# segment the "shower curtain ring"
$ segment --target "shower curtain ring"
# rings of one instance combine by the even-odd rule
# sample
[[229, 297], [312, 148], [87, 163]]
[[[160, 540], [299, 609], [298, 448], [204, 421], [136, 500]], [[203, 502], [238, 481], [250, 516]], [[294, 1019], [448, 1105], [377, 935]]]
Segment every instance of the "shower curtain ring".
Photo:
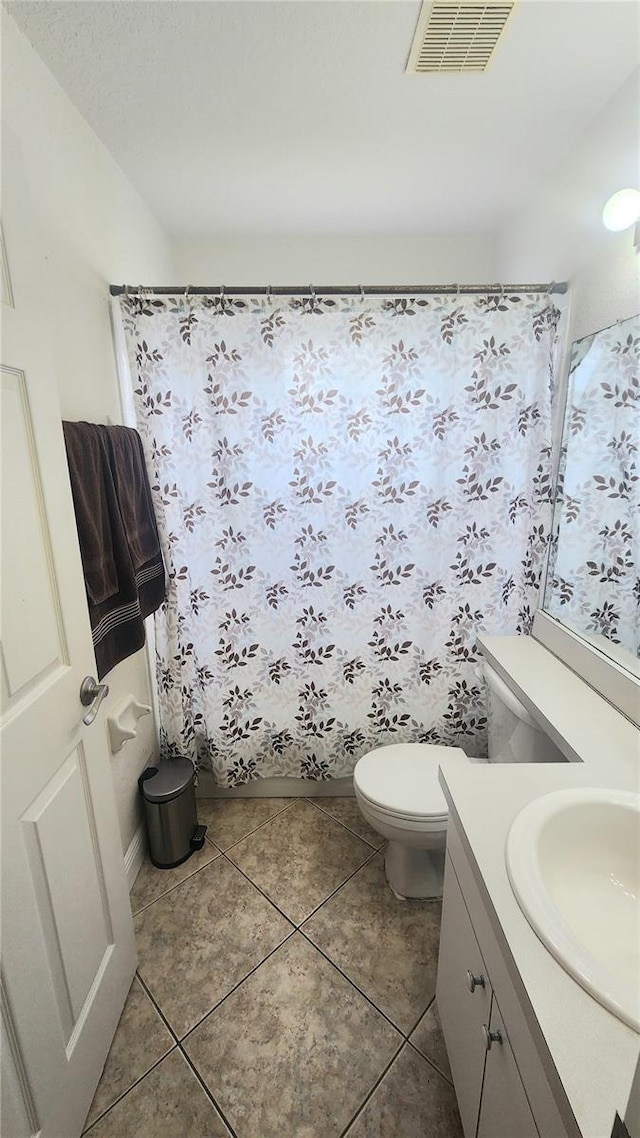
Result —
[[309, 285], [310, 294], [314, 301], [316, 300], [316, 293], [314, 288], [312, 284]]
[[360, 284], [359, 288], [360, 290], [360, 296], [362, 301], [364, 302], [365, 300], [365, 295], [364, 290], [362, 285]]
[[266, 288], [266, 296], [269, 301], [271, 298], [271, 285], [267, 285]]
[[461, 288], [460, 284], [456, 284], [455, 287], [455, 294], [456, 300], [460, 295], [460, 288]]
[[192, 286], [188, 285], [185, 288], [185, 293], [184, 291], [185, 298], [189, 296], [190, 287]]
[[551, 296], [553, 293], [555, 288], [556, 282], [552, 281], [549, 286], [548, 290], [547, 291], [547, 296]]

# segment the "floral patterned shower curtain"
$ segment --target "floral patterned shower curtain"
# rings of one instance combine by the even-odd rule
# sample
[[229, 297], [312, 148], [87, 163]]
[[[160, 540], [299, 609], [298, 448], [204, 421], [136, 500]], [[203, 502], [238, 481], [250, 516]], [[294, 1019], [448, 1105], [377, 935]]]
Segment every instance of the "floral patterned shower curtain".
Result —
[[210, 769], [222, 787], [276, 774], [326, 780], [351, 773], [358, 757], [377, 744], [413, 741], [459, 744], [470, 754], [482, 754], [486, 745], [486, 696], [478, 673], [477, 635], [528, 633], [537, 599], [550, 526], [550, 451], [553, 366], [559, 311], [545, 294], [442, 296], [410, 298], [125, 296], [121, 301], [139, 428], [146, 450], [169, 578], [167, 602], [156, 616], [157, 670], [163, 752], [190, 756], [196, 767]]

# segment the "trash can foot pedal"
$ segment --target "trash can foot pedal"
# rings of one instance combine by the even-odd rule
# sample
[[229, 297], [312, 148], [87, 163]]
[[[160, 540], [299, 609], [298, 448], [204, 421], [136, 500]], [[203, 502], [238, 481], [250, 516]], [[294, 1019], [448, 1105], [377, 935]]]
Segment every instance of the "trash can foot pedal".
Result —
[[207, 827], [199, 824], [196, 828], [190, 842], [191, 850], [195, 851], [203, 849]]

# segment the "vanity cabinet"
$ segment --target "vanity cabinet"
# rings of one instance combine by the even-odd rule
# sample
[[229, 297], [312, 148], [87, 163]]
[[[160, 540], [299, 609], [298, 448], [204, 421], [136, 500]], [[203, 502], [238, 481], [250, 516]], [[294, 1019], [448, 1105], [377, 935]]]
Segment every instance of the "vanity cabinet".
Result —
[[497, 1138], [501, 1135], [520, 1138], [539, 1138], [539, 1133], [533, 1117], [496, 998], [494, 993], [487, 1042], [484, 1076], [476, 1138]]
[[450, 817], [448, 835], [436, 998], [456, 1092], [465, 1138], [579, 1138], [572, 1112], [568, 1118], [558, 1102], [564, 1093], [561, 1087], [550, 1087], [549, 1071], [541, 1057], [541, 1039], [535, 1039], [500, 949], [459, 833]]
[[539, 1138], [488, 973], [451, 860], [447, 856], [436, 996], [439, 1014], [446, 1042], [465, 1138]]
[[446, 858], [444, 901], [442, 916], [436, 996], [439, 1014], [445, 1037], [465, 1138], [475, 1138], [484, 1071], [486, 1050], [482, 1027], [490, 1022], [492, 993], [485, 966], [450, 859]]

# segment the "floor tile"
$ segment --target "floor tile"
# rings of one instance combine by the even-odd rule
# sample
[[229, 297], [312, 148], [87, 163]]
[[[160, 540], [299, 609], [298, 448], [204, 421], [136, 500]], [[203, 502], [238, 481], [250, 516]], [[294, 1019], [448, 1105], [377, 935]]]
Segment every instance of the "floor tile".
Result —
[[105, 1066], [85, 1123], [86, 1128], [105, 1111], [174, 1046], [174, 1041], [137, 978], [134, 978], [120, 1021], [107, 1058]]
[[448, 1080], [452, 1082], [452, 1076], [436, 1003], [434, 1000], [420, 1021], [410, 1038], [411, 1043], [427, 1058], [431, 1061]]
[[355, 797], [325, 797], [312, 800], [315, 805], [327, 813], [378, 850], [384, 843], [384, 837], [376, 832], [362, 816]]
[[231, 799], [197, 798], [198, 821], [208, 827], [207, 837], [221, 849], [225, 850], [262, 825], [271, 818], [292, 804], [293, 798], [243, 798]]
[[190, 1068], [183, 1055], [177, 1049], [172, 1052], [89, 1130], [91, 1138], [192, 1138], [230, 1138], [230, 1133]]
[[394, 1062], [361, 1113], [347, 1132], [347, 1138], [434, 1138], [464, 1138], [453, 1088], [419, 1055], [406, 1044], [400, 1055]]
[[299, 800], [260, 829], [230, 849], [228, 855], [274, 902], [296, 924], [301, 922], [371, 855], [371, 847], [305, 800]]
[[206, 840], [201, 851], [196, 851], [185, 861], [174, 869], [164, 870], [154, 867], [147, 855], [130, 893], [131, 913], [135, 914], [179, 883], [219, 856], [219, 850], [210, 842]]
[[134, 920], [140, 974], [175, 1032], [181, 1037], [291, 932], [291, 926], [225, 857], [219, 857], [144, 910]]
[[402, 1038], [300, 934], [295, 934], [200, 1024], [185, 1041], [184, 1047], [231, 1125], [242, 1138], [338, 1138], [400, 1044]]
[[304, 924], [303, 931], [405, 1034], [411, 1031], [435, 994], [441, 901], [400, 901], [391, 892], [385, 877], [383, 854], [378, 854]]

